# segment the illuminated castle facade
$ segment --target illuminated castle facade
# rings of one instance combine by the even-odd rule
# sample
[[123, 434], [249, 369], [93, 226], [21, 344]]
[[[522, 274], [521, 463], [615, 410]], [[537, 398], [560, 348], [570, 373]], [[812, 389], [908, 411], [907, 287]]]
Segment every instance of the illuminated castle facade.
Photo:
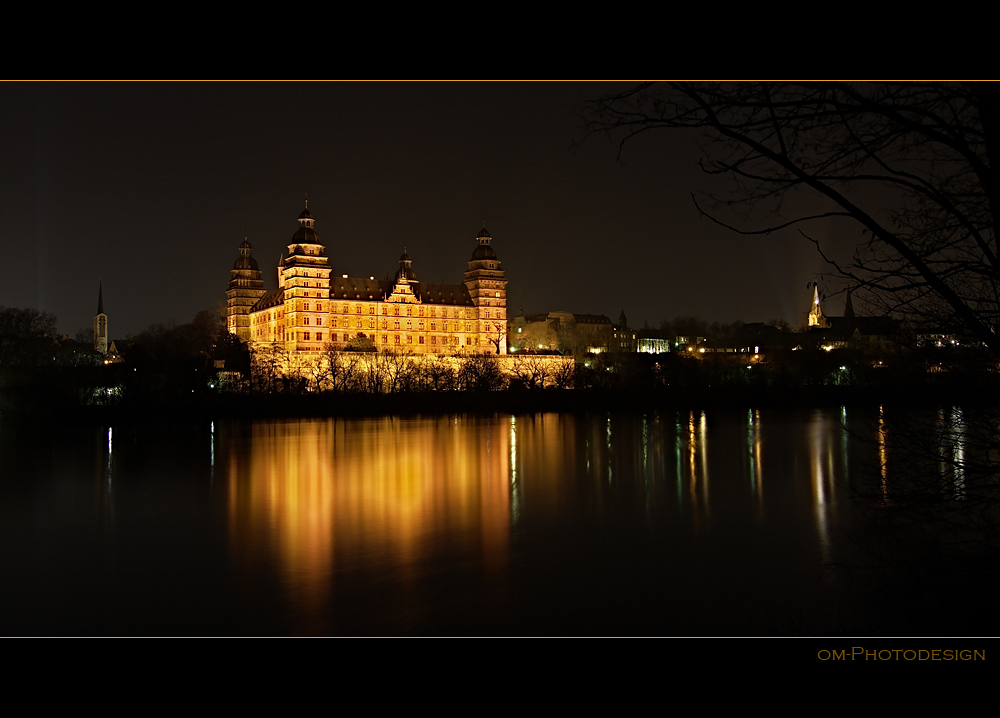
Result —
[[331, 349], [374, 345], [377, 349], [402, 350], [418, 354], [506, 353], [506, 279], [485, 227], [480, 231], [462, 284], [438, 284], [419, 281], [412, 267], [412, 260], [404, 249], [394, 279], [333, 277], [325, 246], [314, 228], [315, 221], [307, 206], [298, 217], [299, 226], [278, 266], [278, 289], [267, 292], [249, 241], [244, 240], [233, 268], [227, 293], [227, 319], [229, 331], [249, 343], [273, 345], [298, 354], [319, 354]]

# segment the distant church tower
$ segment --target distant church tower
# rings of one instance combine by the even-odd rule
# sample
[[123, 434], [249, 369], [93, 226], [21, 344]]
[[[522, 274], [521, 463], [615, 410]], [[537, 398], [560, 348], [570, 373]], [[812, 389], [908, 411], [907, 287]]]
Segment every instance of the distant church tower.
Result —
[[250, 339], [250, 309], [265, 292], [261, 271], [252, 256], [252, 247], [246, 236], [239, 247], [239, 257], [232, 268], [227, 295], [227, 327], [229, 332], [236, 335], [239, 339], [245, 342]]
[[100, 283], [97, 313], [94, 317], [93, 324], [93, 344], [94, 350], [106, 357], [108, 349], [107, 316], [104, 312], [103, 305], [102, 283]]
[[491, 244], [491, 235], [485, 227], [485, 221], [483, 227], [477, 236], [477, 245], [468, 264], [464, 284], [468, 289], [477, 311], [478, 330], [481, 337], [486, 337], [487, 347], [491, 343], [497, 354], [507, 354], [506, 279], [499, 260]]
[[818, 290], [818, 284], [813, 281], [813, 295], [810, 310], [808, 316], [808, 327], [828, 328], [829, 324], [822, 310], [820, 296]]

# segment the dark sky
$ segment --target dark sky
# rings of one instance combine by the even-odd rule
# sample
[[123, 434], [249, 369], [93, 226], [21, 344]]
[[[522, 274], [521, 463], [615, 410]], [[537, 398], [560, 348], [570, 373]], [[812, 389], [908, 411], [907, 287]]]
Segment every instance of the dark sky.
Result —
[[[509, 280], [509, 314], [561, 310], [617, 316], [623, 308], [632, 327], [689, 314], [715, 320], [802, 322], [809, 303], [806, 285], [824, 266], [812, 247], [793, 232], [762, 238], [740, 236], [700, 218], [689, 194], [712, 186], [698, 168], [698, 135], [653, 132], [631, 142], [619, 162], [616, 145], [599, 136], [583, 141], [579, 112], [586, 101], [627, 86], [585, 83], [2, 83], [0, 89], [0, 305], [33, 307], [54, 313], [66, 334], [91, 325], [100, 279], [113, 338], [139, 332], [152, 322], [187, 322], [201, 309], [218, 309], [245, 229], [270, 289], [276, 287], [276, 262], [296, 228], [305, 193], [336, 273], [383, 277], [394, 270], [405, 245], [419, 279], [460, 283], [484, 217]], [[833, 227], [820, 227], [820, 238], [830, 239]]]

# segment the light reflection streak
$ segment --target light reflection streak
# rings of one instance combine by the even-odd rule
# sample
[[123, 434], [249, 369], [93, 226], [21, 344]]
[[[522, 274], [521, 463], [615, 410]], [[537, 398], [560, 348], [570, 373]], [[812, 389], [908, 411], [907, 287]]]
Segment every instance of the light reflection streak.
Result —
[[606, 447], [608, 454], [608, 459], [607, 463], [608, 473], [607, 477], [609, 485], [612, 482], [612, 465], [613, 463], [611, 459], [612, 455], [612, 435], [611, 418], [609, 414], [606, 421]]
[[701, 465], [702, 483], [704, 495], [704, 502], [707, 509], [709, 500], [709, 476], [707, 454], [708, 447], [707, 436], [707, 414], [702, 410], [700, 417], [698, 442], [699, 450], [699, 456]]
[[941, 442], [939, 450], [942, 457], [940, 471], [942, 479], [951, 483], [955, 500], [960, 501], [966, 499], [965, 482], [965, 437], [967, 429], [962, 409], [958, 407], [952, 407], [947, 411], [941, 408], [939, 415]]
[[106, 528], [110, 529], [114, 523], [115, 513], [112, 471], [113, 447], [113, 428], [109, 426], [107, 433], [107, 447], [105, 471], [105, 499], [106, 511], [105, 516], [107, 523]]
[[676, 416], [675, 427], [675, 452], [676, 464], [675, 468], [677, 496], [677, 504], [679, 508], [682, 505], [683, 495], [683, 478], [682, 457], [684, 445], [684, 424], [680, 413], [678, 412]]
[[700, 507], [703, 511], [707, 512], [709, 505], [709, 471], [707, 455], [707, 415], [703, 410], [697, 414], [693, 411], [688, 411], [686, 432], [688, 496], [693, 507]]
[[210, 456], [209, 479], [209, 483], [210, 489], [214, 484], [215, 458], [215, 430], [214, 421], [210, 421]]
[[518, 469], [519, 463], [517, 440], [517, 422], [516, 417], [512, 415], [509, 420], [509, 430], [508, 439], [509, 447], [510, 487], [511, 525], [517, 525], [521, 516], [521, 505], [522, 501]]
[[836, 492], [834, 488], [836, 477], [834, 440], [845, 441], [846, 437], [838, 423], [829, 415], [817, 410], [811, 416], [809, 422], [809, 437], [811, 477], [815, 523], [824, 562], [830, 560], [831, 543], [830, 530], [831, 519], [836, 509], [835, 502]]
[[696, 481], [697, 473], [697, 438], [695, 420], [695, 415], [692, 410], [689, 414], [687, 444], [688, 442], [688, 455], [689, 495], [693, 505], [697, 506], [698, 502]]
[[750, 459], [750, 473], [751, 491], [760, 503], [762, 499], [761, 449], [760, 424], [760, 418], [759, 409], [748, 410], [748, 435], [747, 440]]
[[881, 482], [882, 504], [889, 504], [888, 474], [887, 469], [887, 447], [888, 435], [886, 422], [884, 412], [884, 407], [880, 405], [878, 412], [878, 420], [877, 437], [879, 457]]

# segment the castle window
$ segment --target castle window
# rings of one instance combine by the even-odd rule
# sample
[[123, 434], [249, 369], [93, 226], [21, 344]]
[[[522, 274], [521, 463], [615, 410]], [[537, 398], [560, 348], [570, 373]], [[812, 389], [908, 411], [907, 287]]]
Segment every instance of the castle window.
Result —
[[399, 307], [397, 306], [393, 308], [394, 310], [394, 314], [395, 316], [399, 316]]
[[310, 309], [310, 304], [309, 302], [305, 302], [303, 307], [304, 311], [309, 311]]
[[399, 335], [395, 335], [395, 344], [400, 344], [400, 337]]
[[318, 325], [322, 325], [323, 321], [324, 320], [320, 317], [319, 317], [315, 319], [315, 324]]
[[410, 320], [408, 320], [406, 326], [407, 330], [411, 330], [412, 328], [412, 321]]
[[413, 308], [412, 307], [408, 307], [407, 310], [407, 316], [412, 316], [413, 312]]
[[304, 341], [309, 341], [310, 339], [310, 332], [304, 332]]
[[435, 321], [431, 321], [430, 326], [431, 330], [434, 331], [436, 330], [436, 323]]
[[383, 335], [382, 338], [382, 342], [383, 344], [387, 343], [388, 339], [388, 337], [387, 335]]
[[408, 335], [407, 338], [407, 344], [412, 344], [412, 335]]
[[375, 313], [375, 307], [376, 306], [373, 305], [369, 306], [369, 313], [370, 315], [374, 315]]
[[419, 328], [421, 331], [425, 329], [425, 324], [423, 320], [422, 319], [419, 323]]
[[400, 328], [400, 324], [399, 320], [395, 320], [394, 323], [394, 329], [398, 330]]
[[375, 327], [375, 319], [373, 318], [369, 318], [369, 322], [368, 323], [369, 329], [374, 329]]
[[436, 343], [436, 337], [432, 335], [430, 344], [435, 345]]
[[357, 314], [361, 314], [362, 313], [362, 309], [361, 305], [358, 305], [356, 308], [356, 312]]
[[316, 335], [316, 339], [317, 341], [321, 341], [322, 339], [322, 334], [321, 332], [317, 332]]
[[425, 337], [421, 336], [419, 338], [419, 344], [423, 345], [424, 343], [424, 338]]
[[385, 330], [386, 328], [387, 330], [387, 322], [384, 318], [381, 323], [381, 329]]
[[310, 318], [308, 317], [304, 317], [303, 322], [304, 325], [309, 325], [310, 323]]

